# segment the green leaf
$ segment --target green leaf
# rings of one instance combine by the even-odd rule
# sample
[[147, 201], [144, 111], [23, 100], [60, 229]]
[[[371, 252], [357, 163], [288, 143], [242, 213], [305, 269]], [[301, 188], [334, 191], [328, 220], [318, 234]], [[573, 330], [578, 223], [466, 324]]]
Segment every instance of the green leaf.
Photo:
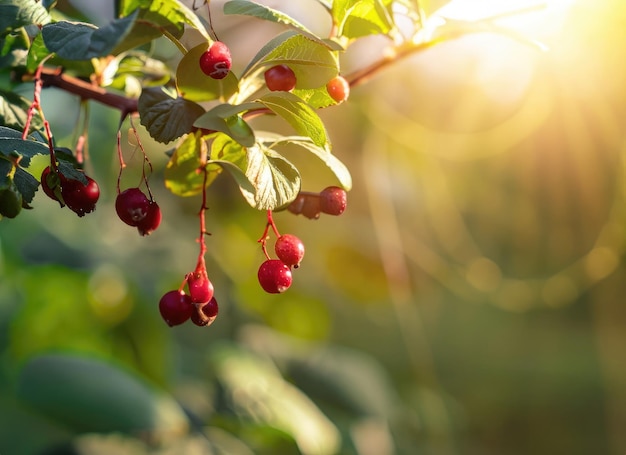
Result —
[[36, 356], [28, 361], [20, 372], [18, 379], [18, 397], [24, 402], [54, 421], [82, 432], [112, 432], [160, 434], [167, 433], [171, 435], [186, 431], [188, 427], [188, 421], [183, 411], [177, 403], [168, 396], [158, 391], [137, 377], [112, 364], [91, 358], [59, 353]]
[[22, 140], [21, 138], [9, 137], [0, 137], [0, 154], [8, 158], [13, 157], [17, 154], [21, 156], [20, 166], [28, 167], [31, 157], [42, 154], [49, 154], [49, 149], [47, 144], [30, 140]]
[[[184, 197], [195, 195], [200, 193], [203, 189], [204, 176], [201, 170], [203, 159], [205, 163], [208, 152], [206, 142], [199, 130], [194, 134], [189, 134], [180, 145], [176, 148], [167, 165], [164, 172], [165, 186], [174, 194]], [[221, 173], [221, 168], [216, 166], [208, 170], [207, 185], [211, 183]]]
[[255, 108], [259, 108], [259, 104], [253, 103], [247, 103], [240, 105], [221, 104], [208, 111], [201, 116], [194, 122], [193, 126], [199, 128], [221, 132], [229, 136], [244, 146], [253, 146], [255, 143], [254, 133], [252, 129], [239, 114], [240, 113]]
[[50, 17], [44, 6], [38, 0], [0, 0], [0, 34], [9, 29], [15, 29], [27, 25], [34, 24], [42, 25], [50, 23]]
[[208, 43], [203, 43], [189, 50], [183, 57], [179, 63], [176, 72], [176, 81], [178, 90], [184, 98], [194, 101], [209, 101], [217, 99], [227, 99], [237, 92], [239, 83], [238, 79], [232, 71], [223, 79], [214, 79], [208, 76], [200, 70], [199, 61], [200, 57], [208, 47]]
[[30, 40], [23, 27], [10, 33], [0, 38], [0, 69], [13, 68], [20, 66], [24, 66], [26, 62]]
[[[14, 92], [0, 90], [0, 124], [6, 127], [12, 128], [14, 130], [23, 130], [26, 123], [27, 116], [27, 112], [30, 106], [31, 102], [25, 98]], [[31, 130], [43, 131], [43, 123], [38, 115], [34, 115], [31, 121]], [[0, 136], [3, 136], [2, 131], [0, 129]], [[21, 134], [17, 137], [21, 137]]]
[[[152, 29], [152, 39], [162, 35], [158, 30], [159, 27], [164, 27], [169, 30], [173, 27], [178, 32], [177, 37], [181, 36], [184, 31], [185, 25], [190, 26], [202, 34], [207, 42], [213, 42], [202, 20], [188, 7], [179, 0], [160, 0], [157, 2], [150, 0], [122, 0], [120, 3], [120, 15], [125, 16], [129, 15], [135, 11], [140, 10], [138, 23], [150, 26]], [[133, 31], [132, 38], [140, 38], [140, 34]], [[150, 29], [144, 28], [143, 31], [146, 32]]]
[[250, 194], [256, 191], [254, 187], [247, 177], [245, 172], [248, 166], [248, 154], [246, 148], [234, 140], [226, 134], [218, 133], [211, 144], [210, 160], [208, 166], [218, 166], [222, 169], [226, 170], [233, 178], [240, 188], [241, 191]]
[[245, 174], [255, 189], [254, 193], [240, 187], [243, 196], [251, 206], [260, 210], [272, 210], [281, 208], [294, 200], [301, 188], [301, 179], [298, 170], [287, 160], [283, 156], [259, 143], [258, 146], [247, 148], [247, 156], [248, 164]]
[[176, 139], [184, 134], [191, 132], [193, 128], [194, 121], [205, 112], [201, 106], [191, 101], [181, 98], [161, 87], [145, 88], [138, 100], [138, 109], [141, 119], [141, 124], [145, 126], [152, 137], [159, 142], [166, 143]]
[[339, 68], [336, 53], [329, 49], [325, 44], [307, 37], [294, 31], [287, 31], [268, 42], [251, 61], [243, 73], [241, 87], [241, 97], [249, 96], [257, 90], [263, 83], [259, 74], [272, 66], [283, 64], [288, 66], [294, 71], [297, 81], [296, 89], [309, 89], [321, 87], [338, 74]]
[[132, 28], [137, 16], [137, 12], [126, 17], [115, 20], [102, 28], [98, 28], [93, 25], [85, 23], [62, 21], [44, 26], [42, 32], [45, 45], [51, 52], [55, 52], [59, 57], [71, 60], [85, 60], [110, 55], [119, 43], [123, 42]]
[[228, 136], [222, 134], [216, 137], [211, 148], [211, 159], [208, 163], [219, 165], [229, 172], [239, 186], [241, 193], [251, 206], [260, 210], [276, 209], [284, 206], [292, 201], [297, 195], [300, 189], [301, 179], [298, 170], [288, 161], [283, 157], [260, 142], [252, 147], [243, 147]]
[[37, 190], [39, 186], [39, 181], [33, 176], [22, 168], [18, 167], [15, 174], [14, 179], [15, 184], [18, 190], [21, 194], [23, 198], [23, 203], [30, 203], [34, 198]]
[[296, 95], [286, 92], [273, 92], [258, 99], [257, 101], [263, 104], [273, 112], [287, 121], [296, 131], [300, 135], [309, 137], [315, 145], [322, 147], [328, 147], [330, 143], [323, 123], [317, 114], [309, 105]]
[[393, 20], [390, 11], [392, 0], [334, 0], [332, 7], [332, 13], [334, 21], [338, 28], [338, 36], [342, 36], [351, 39], [377, 34], [385, 34], [391, 31], [393, 27]]
[[290, 26], [297, 29], [301, 32], [314, 36], [316, 36], [302, 24], [289, 16], [281, 12], [261, 4], [246, 0], [232, 0], [225, 3], [223, 8], [224, 14], [231, 15], [244, 15], [256, 17], [265, 20]]
[[328, 166], [328, 167], [334, 174], [338, 180], [342, 188], [348, 191], [352, 188], [352, 180], [351, 175], [347, 167], [334, 155], [330, 151], [327, 147], [322, 147], [314, 144], [310, 138], [297, 136], [277, 136], [274, 137], [262, 135], [258, 140], [268, 146], [275, 147], [290, 144], [296, 145], [312, 153]]

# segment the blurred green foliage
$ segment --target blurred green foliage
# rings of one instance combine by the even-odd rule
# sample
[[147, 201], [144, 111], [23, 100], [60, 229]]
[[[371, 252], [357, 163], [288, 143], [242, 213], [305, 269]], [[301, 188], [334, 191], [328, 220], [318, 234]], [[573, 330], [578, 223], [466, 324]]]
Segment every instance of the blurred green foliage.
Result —
[[[345, 215], [312, 221], [286, 213], [274, 214], [280, 231], [294, 233], [304, 240], [308, 252], [289, 292], [279, 296], [262, 293], [255, 278], [262, 254], [256, 242], [266, 218], [243, 202], [235, 183], [223, 174], [209, 191], [208, 267], [221, 311], [212, 327], [167, 327], [158, 316], [157, 301], [165, 291], [176, 287], [195, 263], [198, 198], [180, 199], [154, 184], [155, 195], [165, 214], [162, 227], [146, 239], [115, 218], [113, 206], [116, 175], [115, 112], [93, 105], [90, 133], [91, 172], [101, 184], [104, 194], [96, 212], [80, 219], [38, 194], [30, 211], [0, 223], [0, 453], [13, 455], [90, 454], [433, 454], [622, 454], [626, 446], [626, 366], [622, 358], [626, 334], [624, 245], [626, 233], [623, 114], [626, 109], [625, 9], [615, 0], [601, 4], [578, 0], [557, 30], [541, 36], [553, 49], [543, 56], [507, 39], [491, 35], [443, 44], [394, 66], [352, 94], [351, 102], [323, 112], [337, 155], [350, 166], [355, 180]], [[69, 146], [76, 99], [45, 90], [43, 102], [59, 141]], [[304, 161], [303, 190], [318, 190], [333, 182], [331, 173], [314, 158], [293, 155], [298, 167]], [[166, 159], [164, 148], [144, 137], [159, 182]], [[232, 29], [233, 55], [251, 45]], [[356, 50], [345, 63], [357, 66], [365, 54]]]

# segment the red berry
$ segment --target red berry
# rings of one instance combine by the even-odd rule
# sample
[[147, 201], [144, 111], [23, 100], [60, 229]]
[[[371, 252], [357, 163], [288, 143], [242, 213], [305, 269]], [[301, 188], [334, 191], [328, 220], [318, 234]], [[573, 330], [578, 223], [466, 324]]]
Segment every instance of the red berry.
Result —
[[320, 196], [316, 195], [307, 194], [304, 201], [301, 212], [304, 216], [310, 219], [319, 219], [321, 210], [320, 203]]
[[140, 234], [143, 236], [151, 234], [159, 226], [162, 219], [162, 214], [160, 209], [158, 205], [155, 201], [150, 201], [146, 217], [137, 223], [137, 227]]
[[144, 193], [138, 188], [129, 188], [117, 195], [115, 204], [115, 208], [119, 218], [128, 225], [136, 227], [141, 221], [145, 219], [148, 214], [150, 207], [150, 201]]
[[347, 81], [341, 76], [337, 76], [329, 81], [326, 85], [327, 91], [330, 96], [336, 103], [340, 103], [344, 101], [348, 98], [350, 91], [350, 87]]
[[87, 180], [86, 185], [78, 180], [71, 179], [61, 180], [61, 194], [66, 205], [80, 217], [95, 210], [96, 203], [99, 199], [100, 191], [97, 182], [88, 176], [85, 176]]
[[320, 205], [320, 198], [318, 194], [306, 193], [299, 193], [297, 197], [290, 204], [287, 208], [291, 213], [297, 214], [301, 214], [310, 219], [319, 219], [321, 210]]
[[194, 310], [191, 315], [191, 320], [195, 325], [200, 326], [206, 326], [210, 325], [214, 321], [217, 316], [219, 308], [216, 300], [214, 297], [208, 302], [202, 306], [196, 306]]
[[258, 271], [258, 279], [261, 286], [267, 293], [281, 293], [286, 291], [290, 286], [292, 282], [292, 274], [290, 268], [280, 260], [276, 259], [269, 259], [262, 263]]
[[161, 316], [170, 327], [184, 323], [190, 318], [193, 312], [194, 308], [192, 304], [190, 296], [183, 292], [178, 290], [172, 290], [163, 295], [159, 303], [159, 308]]
[[191, 299], [194, 304], [205, 304], [213, 298], [214, 290], [213, 285], [209, 279], [205, 267], [199, 267], [194, 272], [187, 274], [187, 282]]
[[217, 40], [200, 57], [199, 64], [202, 71], [207, 75], [214, 79], [222, 79], [227, 76], [231, 68], [232, 62], [230, 51], [226, 44]]
[[289, 266], [298, 267], [305, 253], [305, 249], [302, 241], [297, 236], [290, 234], [284, 234], [277, 239], [275, 245], [275, 251], [277, 256], [285, 265]]
[[290, 91], [296, 87], [296, 77], [292, 69], [285, 65], [281, 64], [270, 68], [264, 73], [265, 82], [270, 91]]
[[340, 215], [345, 211], [347, 204], [347, 192], [341, 188], [334, 186], [329, 186], [320, 192], [320, 207], [323, 213], [334, 215]]

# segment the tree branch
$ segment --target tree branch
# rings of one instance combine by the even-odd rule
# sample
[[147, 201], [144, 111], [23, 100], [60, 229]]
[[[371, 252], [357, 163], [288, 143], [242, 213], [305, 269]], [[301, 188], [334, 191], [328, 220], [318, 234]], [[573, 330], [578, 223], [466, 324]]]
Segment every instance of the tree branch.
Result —
[[137, 100], [113, 93], [101, 87], [78, 78], [64, 74], [60, 68], [54, 69], [43, 67], [41, 73], [41, 80], [44, 87], [55, 87], [76, 95], [83, 99], [89, 99], [97, 101], [105, 105], [119, 110], [122, 114], [122, 118], [137, 112]]

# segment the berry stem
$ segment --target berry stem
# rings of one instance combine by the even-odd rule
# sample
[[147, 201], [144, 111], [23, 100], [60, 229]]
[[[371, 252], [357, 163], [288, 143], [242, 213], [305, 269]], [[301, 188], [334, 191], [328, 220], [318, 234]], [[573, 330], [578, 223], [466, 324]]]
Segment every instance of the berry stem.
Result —
[[34, 76], [34, 85], [33, 100], [27, 112], [27, 117], [22, 135], [23, 140], [27, 139], [35, 109], [43, 121], [49, 149], [51, 164], [51, 170], [55, 172], [58, 170], [54, 148], [53, 137], [49, 123], [46, 119], [41, 104], [40, 96], [43, 85], [41, 76], [43, 69], [43, 62], [38, 66]]
[[203, 173], [203, 182], [202, 201], [200, 210], [198, 215], [200, 222], [200, 227], [198, 240], [200, 247], [199, 255], [198, 256], [197, 269], [204, 267], [205, 260], [204, 257], [206, 253], [207, 249], [206, 244], [205, 237], [208, 233], [206, 230], [206, 222], [205, 218], [206, 210], [208, 209], [207, 204], [208, 171], [205, 165], [201, 170]]
[[264, 229], [262, 236], [256, 241], [261, 244], [262, 251], [268, 260], [271, 259], [267, 250], [266, 243], [267, 243], [268, 235], [270, 227], [271, 227], [273, 231], [277, 238], [280, 237], [280, 234], [273, 219], [272, 210], [267, 210], [267, 222]]

